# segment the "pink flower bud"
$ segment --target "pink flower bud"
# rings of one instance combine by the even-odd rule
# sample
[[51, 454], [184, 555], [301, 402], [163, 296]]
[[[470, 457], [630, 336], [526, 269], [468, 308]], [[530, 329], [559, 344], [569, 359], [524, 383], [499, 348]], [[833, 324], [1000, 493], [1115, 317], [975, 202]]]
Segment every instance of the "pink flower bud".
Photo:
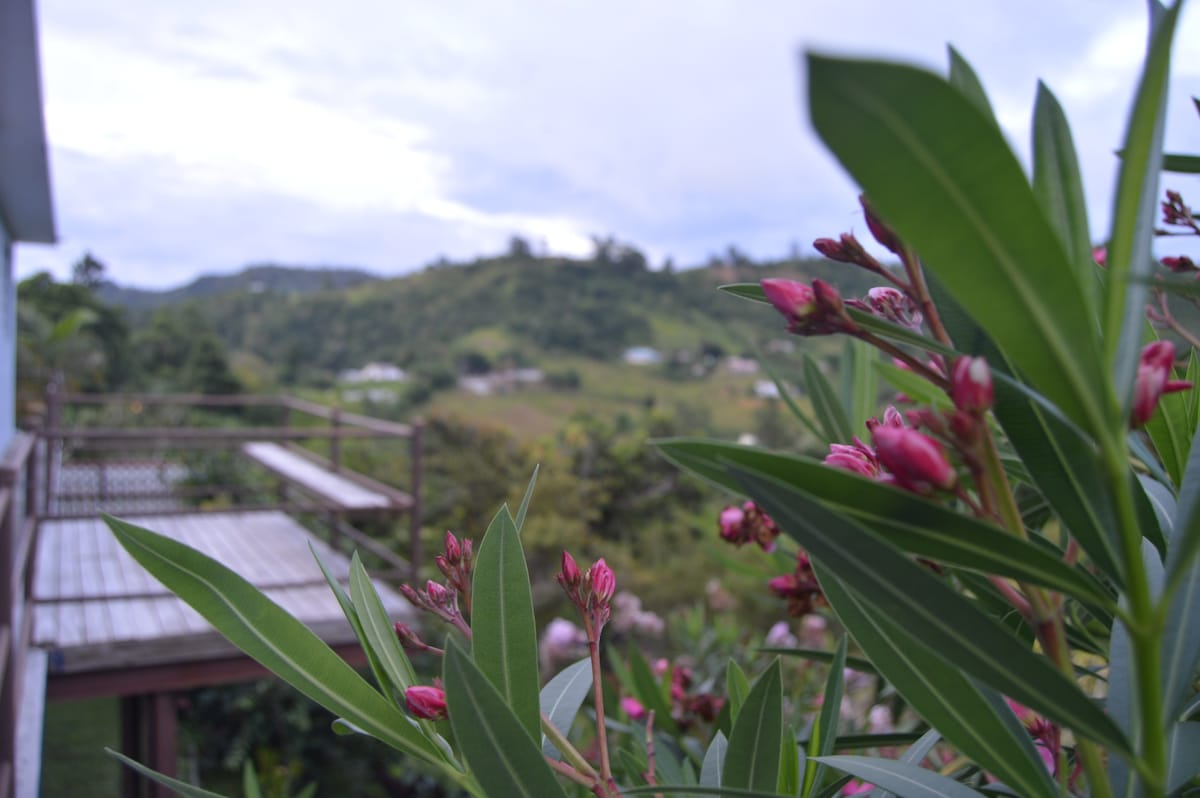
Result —
[[1192, 259], [1186, 256], [1169, 256], [1161, 259], [1162, 265], [1175, 273], [1188, 273], [1196, 271], [1197, 268]]
[[416, 685], [408, 687], [405, 691], [405, 700], [409, 712], [417, 718], [432, 720], [439, 720], [447, 717], [447, 710], [445, 694], [444, 690], [433, 686]]
[[991, 374], [984, 357], [961, 357], [954, 363], [951, 394], [955, 405], [958, 409], [977, 415], [982, 415], [993, 405], [994, 392]]
[[426, 593], [432, 603], [438, 606], [443, 606], [449, 601], [449, 593], [443, 585], [432, 580], [428, 580], [426, 587]]
[[1107, 246], [1097, 246], [1092, 248], [1092, 257], [1096, 264], [1102, 267], [1106, 267], [1107, 263]]
[[440, 555], [435, 556], [435, 564], [444, 576], [451, 577], [453, 573], [453, 568], [445, 556], [438, 554]]
[[445, 534], [444, 545], [445, 543], [445, 558], [451, 564], [456, 564], [461, 560], [462, 552], [460, 544], [457, 538], [453, 535], [451, 531], [447, 530]]
[[565, 549], [562, 553], [559, 581], [566, 587], [570, 588], [578, 586], [582, 578], [576, 562], [570, 554]]
[[417, 607], [423, 607], [425, 603], [418, 592], [410, 586], [406, 584], [401, 584], [398, 589], [401, 594], [412, 604]]
[[827, 317], [834, 316], [841, 316], [844, 312], [844, 305], [841, 295], [835, 287], [819, 279], [814, 279], [811, 286], [816, 304], [822, 315]]
[[1158, 341], [1148, 344], [1142, 351], [1135, 384], [1131, 426], [1138, 427], [1143, 425], [1153, 416], [1162, 395], [1191, 388], [1191, 382], [1170, 379], [1175, 357], [1174, 345], [1169, 341]]
[[896, 234], [882, 222], [876, 214], [864, 195], [860, 195], [860, 202], [868, 228], [877, 242], [893, 253], [899, 255], [903, 253], [903, 245]]
[[914, 429], [879, 425], [873, 431], [877, 458], [893, 475], [900, 486], [917, 493], [927, 493], [936, 488], [949, 489], [956, 483], [956, 474], [939, 442]]
[[731, 505], [722, 510], [719, 517], [720, 536], [727, 541], [737, 543], [742, 542], [742, 526], [745, 516], [744, 509]]
[[789, 327], [799, 326], [817, 309], [816, 297], [811, 286], [797, 281], [780, 278], [767, 278], [759, 282], [768, 299], [776, 309], [788, 321]]
[[633, 721], [640, 721], [645, 719], [648, 713], [644, 706], [635, 698], [627, 696], [621, 698], [620, 705], [623, 712]]
[[864, 447], [856, 445], [836, 444], [830, 444], [830, 454], [825, 457], [823, 463], [829, 466], [853, 472], [873, 479], [879, 475], [880, 467], [878, 462], [872, 453]]
[[615, 575], [604, 559], [600, 558], [596, 561], [588, 572], [591, 588], [591, 595], [596, 606], [605, 606], [610, 603], [615, 591]]
[[829, 259], [840, 262], [854, 262], [853, 256], [847, 252], [844, 246], [839, 242], [829, 238], [820, 238], [813, 241], [813, 246], [820, 254]]

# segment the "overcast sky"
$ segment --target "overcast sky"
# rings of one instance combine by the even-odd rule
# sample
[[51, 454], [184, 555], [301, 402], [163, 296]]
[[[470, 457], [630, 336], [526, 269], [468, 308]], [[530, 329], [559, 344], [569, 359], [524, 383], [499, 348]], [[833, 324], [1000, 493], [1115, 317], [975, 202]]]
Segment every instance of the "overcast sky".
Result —
[[[1025, 160], [1032, 96], [1039, 76], [1057, 93], [1073, 125], [1098, 239], [1107, 224], [1115, 158], [1145, 36], [1145, 3], [1138, 0], [892, 0], [608, 0], [604, 2], [455, 0], [433, 3], [408, 0], [122, 0], [39, 0], [45, 102], [60, 245], [20, 248], [18, 273], [48, 270], [65, 279], [74, 260], [90, 249], [120, 284], [162, 288], [258, 262], [356, 266], [387, 275], [411, 271], [444, 256], [455, 259], [498, 253], [516, 233], [555, 253], [586, 254], [593, 234], [616, 236], [643, 249], [654, 263], [698, 264], [733, 244], [754, 256], [776, 256], [823, 236], [861, 227], [854, 190], [808, 127], [799, 54], [807, 48], [848, 55], [890, 55], [943, 71], [949, 41], [976, 66], [1013, 145]], [[1200, 121], [1187, 97], [1200, 93], [1200, 18], [1190, 7], [1177, 37], [1167, 148], [1200, 152]], [[1171, 182], [1200, 206], [1200, 180], [1174, 178]]]

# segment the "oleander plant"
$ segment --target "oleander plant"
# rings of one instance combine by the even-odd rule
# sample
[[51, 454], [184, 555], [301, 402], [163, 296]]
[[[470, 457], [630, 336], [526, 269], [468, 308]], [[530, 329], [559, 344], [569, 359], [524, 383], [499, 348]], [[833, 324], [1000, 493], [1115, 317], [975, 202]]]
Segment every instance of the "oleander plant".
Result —
[[[816, 648], [781, 633], [762, 653], [761, 668], [728, 664], [722, 678], [697, 683], [691, 670], [605, 649], [619, 577], [601, 558], [584, 568], [565, 552], [556, 579], [578, 616], [582, 657], [552, 672], [540, 672], [530, 579], [520, 540], [537, 474], [515, 514], [502, 507], [478, 542], [446, 533], [437, 579], [402, 590], [429, 622], [416, 629], [392, 623], [357, 557], [346, 589], [325, 573], [371, 664], [369, 680], [353, 670], [308, 630], [225, 567], [172, 541], [112, 518], [111, 529], [134, 558], [250, 655], [335, 715], [334, 732], [369, 735], [439, 772], [447, 783], [476, 796], [688, 795], [913, 798], [980, 796], [1135, 798], [1200, 795], [1200, 466], [1197, 338], [1188, 323], [1200, 302], [1200, 273], [1187, 255], [1153, 253], [1200, 228], [1178, 187], [1160, 193], [1160, 178], [1200, 173], [1200, 157], [1162, 152], [1171, 48], [1182, 5], [1150, 2], [1150, 39], [1118, 158], [1111, 232], [1095, 247], [1066, 115], [1047, 86], [1038, 86], [1033, 118], [1031, 176], [1011, 151], [973, 69], [951, 49], [949, 79], [905, 65], [808, 55], [807, 94], [813, 128], [862, 190], [867, 243], [850, 234], [814, 242], [824, 257], [877, 274], [881, 285], [862, 298], [845, 298], [832, 285], [775, 279], [723, 288], [737, 297], [774, 306], [793, 335], [844, 337], [843, 377], [835, 384], [807, 354], [799, 369], [812, 410], [787, 401], [829, 454], [813, 458], [700, 439], [657, 440], [665, 457], [737, 496], [717, 521], [721, 538], [770, 550], [790, 571], [769, 580], [789, 615], [819, 622]], [[848, 724], [841, 712], [863, 673], [905, 721]], [[797, 659], [828, 662], [819, 707], [800, 707], [787, 683]], [[408, 655], [416, 650], [441, 660], [440, 678], [420, 679]], [[212, 794], [154, 775], [187, 796]]]

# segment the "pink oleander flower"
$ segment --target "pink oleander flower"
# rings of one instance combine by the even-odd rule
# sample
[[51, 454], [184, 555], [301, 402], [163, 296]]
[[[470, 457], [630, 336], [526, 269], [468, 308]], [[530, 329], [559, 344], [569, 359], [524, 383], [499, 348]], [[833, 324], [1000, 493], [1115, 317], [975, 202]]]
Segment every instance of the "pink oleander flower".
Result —
[[623, 712], [633, 721], [640, 721], [645, 719], [648, 715], [646, 708], [635, 698], [627, 696], [620, 699], [620, 705]]
[[940, 443], [926, 435], [910, 428], [879, 425], [873, 431], [876, 455], [885, 468], [891, 473], [899, 486], [918, 493], [929, 493], [936, 489], [948, 490], [955, 485], [957, 476]]
[[830, 454], [824, 458], [823, 463], [829, 466], [853, 472], [872, 479], [879, 477], [881, 470], [880, 464], [873, 450], [863, 444], [855, 437], [853, 445], [830, 443]]
[[418, 718], [432, 720], [444, 719], [447, 715], [447, 710], [445, 692], [441, 688], [433, 686], [416, 685], [405, 689], [405, 697], [406, 705], [410, 713]]
[[985, 359], [981, 357], [960, 357], [953, 366], [951, 395], [957, 409], [973, 415], [981, 415], [991, 408], [994, 400], [994, 388], [990, 370]]
[[826, 602], [820, 586], [816, 578], [808, 555], [802, 551], [798, 551], [796, 566], [792, 573], [777, 576], [768, 580], [768, 589], [780, 597], [786, 599], [788, 614], [793, 617], [803, 617], [809, 615], [819, 606], [824, 606]]
[[1192, 382], [1171, 379], [1171, 371], [1175, 358], [1175, 347], [1169, 340], [1151, 342], [1142, 350], [1135, 385], [1131, 426], [1136, 428], [1145, 425], [1153, 415], [1162, 395], [1192, 388]]

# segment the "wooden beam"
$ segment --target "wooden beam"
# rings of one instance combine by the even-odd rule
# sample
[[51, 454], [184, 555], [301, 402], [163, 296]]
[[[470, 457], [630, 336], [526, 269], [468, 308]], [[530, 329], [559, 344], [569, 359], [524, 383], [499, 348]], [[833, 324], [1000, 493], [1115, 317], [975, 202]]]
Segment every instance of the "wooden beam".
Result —
[[[47, 681], [47, 699], [51, 701], [75, 700], [105, 696], [131, 696], [240, 682], [272, 677], [271, 673], [260, 664], [246, 656], [239, 657], [71, 674], [49, 674]], [[354, 667], [363, 667], [367, 664], [365, 655], [357, 642], [333, 646], [333, 650]]]

